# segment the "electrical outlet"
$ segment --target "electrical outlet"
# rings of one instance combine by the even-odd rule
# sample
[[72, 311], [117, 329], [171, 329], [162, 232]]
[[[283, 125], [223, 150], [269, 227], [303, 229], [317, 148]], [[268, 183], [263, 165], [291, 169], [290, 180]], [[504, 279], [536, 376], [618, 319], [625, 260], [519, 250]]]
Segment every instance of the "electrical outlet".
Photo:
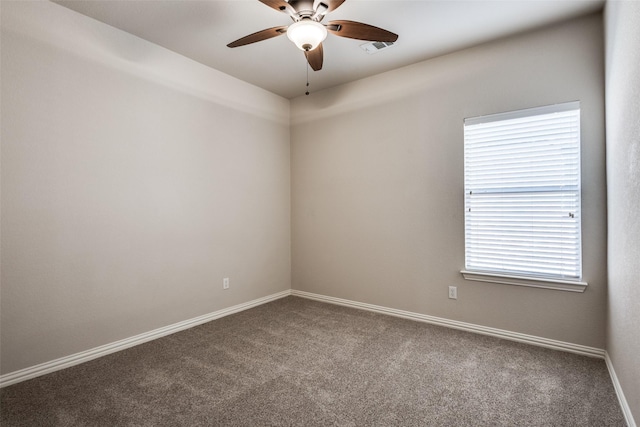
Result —
[[229, 289], [230, 283], [229, 278], [223, 278], [223, 289]]
[[457, 299], [457, 287], [455, 286], [449, 286], [449, 299]]

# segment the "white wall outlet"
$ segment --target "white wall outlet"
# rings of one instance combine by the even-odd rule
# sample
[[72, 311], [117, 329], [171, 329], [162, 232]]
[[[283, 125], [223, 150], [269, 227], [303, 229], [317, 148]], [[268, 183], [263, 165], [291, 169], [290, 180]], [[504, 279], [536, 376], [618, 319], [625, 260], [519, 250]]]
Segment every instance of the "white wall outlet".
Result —
[[449, 299], [457, 299], [457, 287], [455, 286], [449, 286]]
[[230, 283], [229, 278], [223, 278], [223, 289], [229, 289], [229, 285]]

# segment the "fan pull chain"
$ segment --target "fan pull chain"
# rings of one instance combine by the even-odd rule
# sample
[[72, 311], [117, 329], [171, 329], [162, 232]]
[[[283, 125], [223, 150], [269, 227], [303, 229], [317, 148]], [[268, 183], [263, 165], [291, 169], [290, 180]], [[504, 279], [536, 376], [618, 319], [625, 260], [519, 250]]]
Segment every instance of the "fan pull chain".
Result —
[[309, 63], [307, 62], [306, 72], [307, 76], [307, 83], [306, 81], [307, 90], [304, 94], [308, 96], [310, 93], [308, 89], [309, 85]]

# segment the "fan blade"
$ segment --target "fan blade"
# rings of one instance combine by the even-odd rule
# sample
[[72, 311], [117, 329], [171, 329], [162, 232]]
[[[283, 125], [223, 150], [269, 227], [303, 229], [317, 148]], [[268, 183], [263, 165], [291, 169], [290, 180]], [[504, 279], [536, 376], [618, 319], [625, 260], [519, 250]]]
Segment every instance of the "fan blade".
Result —
[[313, 50], [309, 51], [305, 51], [305, 56], [309, 64], [314, 71], [318, 71], [322, 69], [323, 61], [323, 45], [319, 43], [318, 47]]
[[337, 21], [332, 21], [327, 24], [327, 30], [333, 34], [343, 37], [369, 41], [394, 42], [398, 39], [398, 35], [383, 29], [373, 26], [353, 21], [343, 20], [335, 20]]
[[346, 0], [321, 0], [321, 2], [327, 4], [328, 8], [328, 12], [330, 12], [336, 9], [342, 5], [345, 1]]
[[262, 3], [278, 11], [279, 11], [290, 14], [290, 16], [292, 12], [295, 13], [295, 11], [286, 1], [282, 0], [258, 0]]
[[228, 44], [227, 47], [233, 48], [257, 42], [265, 40], [271, 38], [279, 36], [286, 33], [287, 26], [279, 26], [267, 29], [248, 35]]

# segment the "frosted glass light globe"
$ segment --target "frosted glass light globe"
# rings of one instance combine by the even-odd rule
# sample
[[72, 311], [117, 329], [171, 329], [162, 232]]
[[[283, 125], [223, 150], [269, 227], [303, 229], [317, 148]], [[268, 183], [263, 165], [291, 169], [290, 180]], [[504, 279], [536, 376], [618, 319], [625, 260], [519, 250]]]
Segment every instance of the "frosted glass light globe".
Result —
[[327, 30], [324, 25], [310, 19], [304, 19], [302, 20], [290, 25], [287, 30], [287, 37], [300, 49], [304, 51], [309, 51], [318, 47], [318, 45], [324, 41], [327, 36]]

